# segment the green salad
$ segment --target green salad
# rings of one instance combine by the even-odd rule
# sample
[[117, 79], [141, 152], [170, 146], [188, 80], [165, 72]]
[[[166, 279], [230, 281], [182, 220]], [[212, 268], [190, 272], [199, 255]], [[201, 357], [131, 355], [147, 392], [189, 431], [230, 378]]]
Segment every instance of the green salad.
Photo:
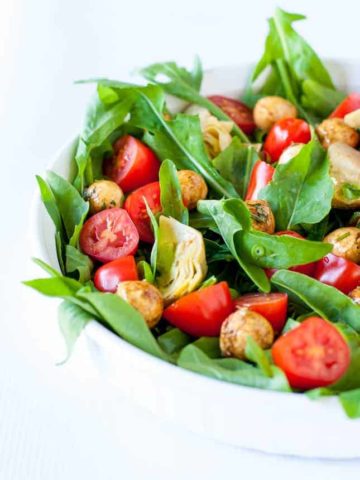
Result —
[[[89, 321], [95, 320], [137, 348], [180, 367], [224, 381], [257, 388], [306, 394], [311, 398], [335, 395], [350, 418], [360, 418], [360, 105], [360, 93], [339, 91], [321, 60], [294, 28], [294, 23], [305, 17], [277, 9], [269, 24], [264, 53], [249, 75], [241, 98], [230, 98], [217, 91], [206, 97], [201, 92], [203, 69], [197, 57], [191, 71], [171, 62], [153, 64], [140, 71], [147, 84], [137, 85], [109, 79], [87, 80], [97, 88], [88, 107], [71, 166], [74, 175], [67, 179], [52, 171], [37, 179], [42, 201], [54, 224], [58, 269], [35, 259], [49, 277], [24, 282], [44, 295], [61, 298], [58, 322], [66, 343], [69, 357], [78, 337]], [[183, 100], [182, 112], [172, 112], [171, 96]]]

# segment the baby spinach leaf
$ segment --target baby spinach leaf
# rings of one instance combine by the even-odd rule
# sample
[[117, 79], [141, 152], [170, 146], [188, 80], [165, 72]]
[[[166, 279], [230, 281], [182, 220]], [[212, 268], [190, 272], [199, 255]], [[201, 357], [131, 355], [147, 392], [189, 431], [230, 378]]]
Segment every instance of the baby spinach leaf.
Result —
[[[202, 72], [201, 65], [198, 58], [195, 61], [194, 71], [190, 72], [179, 66], [174, 62], [157, 63], [144, 68], [140, 72], [147, 80], [162, 87], [166, 93], [170, 94], [187, 101], [203, 107], [207, 109], [216, 117], [221, 120], [232, 121], [221, 109], [208, 99], [202, 96], [199, 92], [201, 86]], [[235, 123], [233, 129], [233, 133], [239, 137], [244, 142], [249, 143], [249, 139]], [[165, 79], [162, 82], [161, 78]]]
[[342, 392], [339, 396], [339, 400], [342, 406], [348, 417], [353, 419], [360, 418], [360, 388], [345, 392]]
[[89, 293], [81, 293], [77, 295], [78, 298], [87, 302], [98, 312], [98, 316], [104, 324], [110, 328], [121, 337], [133, 345], [157, 357], [167, 360], [168, 356], [160, 347], [155, 338], [146, 324], [144, 319], [141, 314], [128, 303], [118, 296], [113, 294], [106, 294], [98, 292], [93, 292]]
[[172, 355], [180, 351], [184, 347], [191, 342], [191, 337], [179, 329], [173, 328], [160, 336], [157, 339], [160, 346], [167, 354]]
[[272, 276], [271, 282], [282, 290], [296, 296], [312, 310], [318, 313], [320, 316], [333, 322], [343, 322], [351, 326], [356, 332], [360, 333], [360, 307], [353, 302], [350, 298], [333, 287], [324, 284], [308, 276], [296, 272], [280, 270]]
[[162, 207], [162, 213], [166, 216], [172, 217], [181, 222], [187, 225], [189, 221], [189, 216], [188, 209], [184, 206], [183, 202], [181, 189], [175, 165], [171, 160], [164, 160], [161, 165], [159, 173], [160, 190], [161, 194], [160, 198]]
[[54, 224], [56, 231], [63, 235], [64, 233], [63, 225], [61, 216], [57, 202], [53, 193], [50, 187], [46, 181], [39, 176], [36, 177], [40, 191], [42, 201], [48, 213]]
[[344, 375], [334, 384], [328, 387], [330, 389], [335, 392], [340, 392], [354, 389], [360, 387], [360, 377], [359, 373], [360, 369], [360, 336], [353, 328], [346, 324], [341, 322], [337, 322], [336, 326], [340, 331], [344, 337], [350, 349], [351, 353], [351, 358], [350, 365]]
[[276, 218], [276, 225], [278, 230], [288, 230], [301, 223], [314, 224], [319, 222], [330, 212], [333, 193], [333, 184], [329, 172], [329, 163], [325, 152], [314, 136], [312, 141], [303, 147], [298, 155], [285, 164], [278, 165], [273, 178], [269, 185], [260, 192], [260, 197], [269, 202]]
[[242, 198], [245, 198], [251, 173], [255, 163], [260, 158], [254, 147], [250, 145], [242, 144], [236, 136], [229, 146], [215, 158], [213, 160], [213, 164], [218, 171], [224, 178], [232, 183]]
[[302, 88], [301, 103], [305, 109], [307, 109], [311, 111], [322, 119], [328, 117], [330, 114], [345, 97], [345, 94], [341, 92], [328, 87], [311, 78], [307, 78], [302, 83]]
[[211, 359], [199, 348], [194, 344], [190, 344], [183, 349], [178, 358], [177, 363], [180, 367], [220, 380], [228, 382], [256, 388], [283, 391], [291, 391], [286, 378], [282, 371], [276, 367], [271, 366], [272, 377], [266, 376], [260, 369], [240, 360], [232, 358], [226, 359]]
[[142, 260], [137, 264], [137, 268], [139, 272], [140, 277], [150, 283], [154, 283], [154, 275], [151, 267], [147, 261], [143, 260]]
[[52, 277], [61, 277], [61, 275], [59, 272], [49, 265], [45, 263], [45, 262], [38, 258], [34, 258], [34, 256], [32, 259], [34, 263], [38, 265], [40, 267]]
[[259, 345], [252, 336], [248, 336], [246, 343], [245, 354], [247, 359], [255, 363], [260, 369], [264, 375], [268, 377], [272, 377], [273, 373], [270, 362], [267, 356], [263, 350]]
[[60, 305], [58, 311], [58, 317], [59, 327], [65, 341], [67, 352], [66, 356], [60, 364], [65, 364], [71, 355], [75, 344], [82, 331], [90, 321], [96, 319], [77, 305], [68, 301], [63, 301]]
[[35, 279], [23, 282], [26, 285], [32, 288], [45, 295], [53, 297], [63, 297], [72, 296], [82, 287], [81, 283], [73, 279], [63, 276], [48, 278], [39, 279]]
[[69, 274], [77, 271], [79, 275], [79, 282], [84, 283], [91, 279], [91, 273], [93, 266], [91, 259], [86, 255], [81, 252], [76, 248], [70, 245], [66, 245], [65, 249], [66, 259], [66, 270]]

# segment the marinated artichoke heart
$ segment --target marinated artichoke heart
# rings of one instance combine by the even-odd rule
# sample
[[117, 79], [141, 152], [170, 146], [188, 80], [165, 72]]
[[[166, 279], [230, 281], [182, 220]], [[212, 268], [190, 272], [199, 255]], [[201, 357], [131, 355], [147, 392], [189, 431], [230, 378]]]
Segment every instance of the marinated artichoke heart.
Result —
[[160, 274], [157, 280], [157, 285], [163, 296], [165, 304], [169, 304], [183, 296], [197, 289], [205, 278], [207, 272], [207, 268], [204, 242], [201, 233], [193, 228], [183, 224], [172, 218], [161, 216], [159, 222], [159, 241], [158, 248], [157, 269]]
[[360, 152], [356, 150], [348, 145], [341, 143], [335, 143], [328, 148], [328, 153], [330, 164], [330, 172], [335, 188], [333, 200], [333, 208], [352, 209], [360, 208], [360, 195], [357, 194], [360, 190]]

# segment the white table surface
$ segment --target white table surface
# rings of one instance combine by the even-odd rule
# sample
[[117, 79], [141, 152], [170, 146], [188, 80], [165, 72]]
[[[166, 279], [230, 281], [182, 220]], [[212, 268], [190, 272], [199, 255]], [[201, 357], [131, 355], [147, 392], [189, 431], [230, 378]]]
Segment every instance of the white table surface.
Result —
[[107, 76], [126, 79], [130, 70], [157, 60], [175, 59], [181, 63], [190, 64], [194, 53], [200, 54], [206, 67], [257, 59], [261, 51], [268, 17], [276, 4], [308, 14], [311, 20], [298, 27], [323, 56], [356, 58], [358, 54], [356, 39], [360, 7], [354, 0], [338, 2], [306, 0], [294, 1], [253, 0], [249, 2], [224, 0], [138, 1], [112, 0], [90, 1], [76, 0], [0, 0], [0, 92], [1, 232], [0, 395], [0, 480], [150, 479], [249, 478], [285, 479], [324, 478], [330, 480], [359, 478], [360, 461], [343, 462], [315, 461], [271, 456], [233, 448], [193, 435], [153, 417], [121, 398], [94, 373], [79, 343], [71, 363], [57, 368], [54, 363], [61, 358], [63, 347], [53, 317], [45, 324], [28, 313], [19, 280], [27, 276], [28, 241], [26, 230], [30, 199], [35, 186], [33, 175], [44, 170], [52, 154], [72, 135], [78, 131], [90, 87], [72, 85], [73, 80], [95, 76]]

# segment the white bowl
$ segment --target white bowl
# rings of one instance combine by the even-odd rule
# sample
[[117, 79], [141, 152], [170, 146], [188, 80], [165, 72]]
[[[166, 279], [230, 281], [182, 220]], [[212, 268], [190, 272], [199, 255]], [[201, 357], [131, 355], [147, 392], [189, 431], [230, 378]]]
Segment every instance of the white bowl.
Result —
[[[155, 414], [209, 437], [234, 445], [274, 453], [323, 458], [360, 458], [360, 420], [348, 420], [335, 398], [325, 398], [319, 401], [312, 401], [304, 395], [274, 392], [244, 387], [219, 381], [187, 371], [153, 357], [124, 341], [94, 321], [89, 324], [84, 333], [87, 339], [87, 345], [95, 366], [123, 393]], [[32, 250], [34, 255], [57, 267], [52, 225], [37, 193], [32, 208], [31, 226]], [[240, 87], [244, 86], [249, 72], [249, 65], [237, 67], [216, 68], [205, 73], [203, 88], [204, 94], [219, 93], [238, 96], [240, 92]], [[341, 64], [333, 61], [329, 65], [339, 87], [355, 89], [360, 70], [359, 66]], [[63, 176], [68, 176], [70, 160], [77, 140], [73, 140], [60, 151], [49, 167]]]

